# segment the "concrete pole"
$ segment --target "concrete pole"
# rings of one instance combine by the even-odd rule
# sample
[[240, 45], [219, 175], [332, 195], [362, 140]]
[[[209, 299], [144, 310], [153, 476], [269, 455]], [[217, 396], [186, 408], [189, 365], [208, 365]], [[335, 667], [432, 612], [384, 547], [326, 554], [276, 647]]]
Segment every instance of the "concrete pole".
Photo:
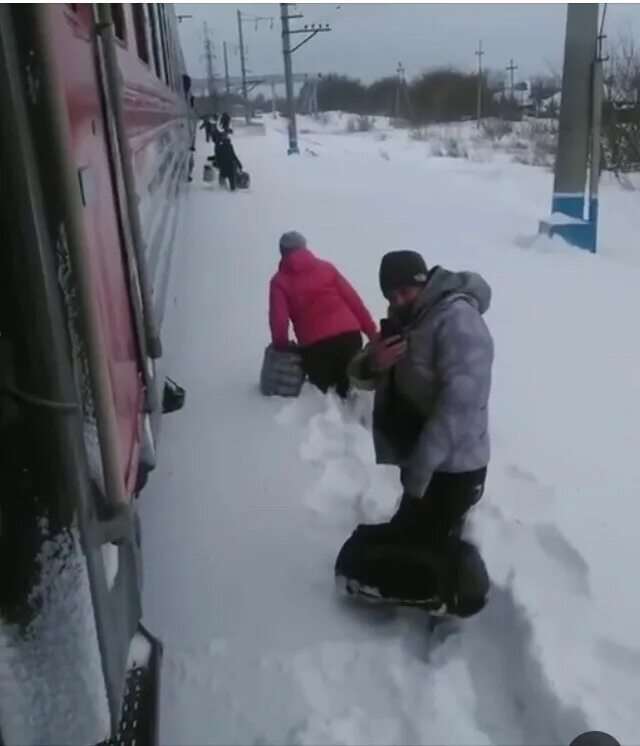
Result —
[[287, 105], [287, 111], [289, 122], [289, 143], [288, 154], [298, 154], [299, 150], [297, 140], [297, 129], [292, 72], [289, 19], [288, 8], [289, 4], [285, 3], [281, 3], [282, 45], [283, 52]]
[[602, 54], [600, 48], [593, 64], [592, 87], [592, 110], [591, 143], [589, 194], [590, 203], [589, 208], [589, 219], [597, 223], [598, 198], [601, 158], [601, 138], [603, 94], [604, 92]]
[[584, 3], [572, 3], [568, 5], [558, 145], [556, 160], [552, 211], [580, 219], [588, 217], [585, 213], [585, 193], [592, 115], [593, 74], [598, 32], [598, 4]]
[[241, 68], [243, 97], [245, 113], [245, 120], [248, 125], [250, 120], [249, 113], [249, 106], [247, 88], [245, 54], [243, 39], [242, 17], [240, 9], [237, 12], [238, 32], [239, 36], [240, 56]]
[[483, 76], [482, 58], [485, 53], [482, 47], [482, 41], [480, 41], [478, 49], [475, 54], [478, 58], [478, 76], [477, 99], [477, 126], [480, 127], [482, 116], [482, 98]]
[[231, 91], [229, 73], [228, 61], [227, 46], [226, 40], [223, 44], [224, 65], [225, 71], [225, 85], [226, 95], [229, 96]]

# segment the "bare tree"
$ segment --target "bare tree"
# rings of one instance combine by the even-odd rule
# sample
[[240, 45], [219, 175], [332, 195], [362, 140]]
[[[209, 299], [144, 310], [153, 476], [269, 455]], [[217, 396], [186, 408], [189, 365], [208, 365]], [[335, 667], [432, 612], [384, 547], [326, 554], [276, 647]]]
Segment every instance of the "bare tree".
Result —
[[608, 48], [608, 57], [605, 68], [605, 100], [603, 108], [603, 143], [604, 166], [619, 175], [626, 172], [640, 170], [640, 49], [630, 33], [625, 33], [618, 36]]
[[553, 96], [560, 91], [561, 83], [556, 76], [550, 75], [537, 75], [531, 81], [531, 98], [534, 104], [536, 110], [536, 114], [540, 114], [543, 102]]
[[640, 87], [640, 49], [630, 33], [626, 32], [618, 36], [608, 49], [608, 58], [605, 68], [605, 76], [606, 97], [611, 102], [622, 102], [635, 103], [638, 99], [638, 91]]

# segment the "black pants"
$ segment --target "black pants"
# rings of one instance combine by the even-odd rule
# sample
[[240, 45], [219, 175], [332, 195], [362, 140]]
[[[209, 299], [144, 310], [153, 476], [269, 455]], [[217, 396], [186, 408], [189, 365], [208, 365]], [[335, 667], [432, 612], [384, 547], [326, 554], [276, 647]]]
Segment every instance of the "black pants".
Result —
[[235, 167], [220, 168], [219, 179], [219, 184], [222, 186], [225, 180], [228, 181], [229, 187], [231, 191], [235, 191], [237, 184], [237, 168]]
[[445, 538], [451, 534], [460, 535], [467, 514], [472, 506], [480, 500], [483, 494], [487, 471], [487, 467], [470, 472], [456, 473], [435, 472], [423, 498], [423, 507], [421, 513], [421, 527], [425, 532], [427, 537], [432, 539]]
[[352, 359], [362, 348], [362, 337], [360, 332], [350, 332], [325, 339], [301, 349], [303, 367], [311, 382], [324, 393], [334, 388], [341, 398], [345, 398], [350, 387], [347, 371], [348, 366]]

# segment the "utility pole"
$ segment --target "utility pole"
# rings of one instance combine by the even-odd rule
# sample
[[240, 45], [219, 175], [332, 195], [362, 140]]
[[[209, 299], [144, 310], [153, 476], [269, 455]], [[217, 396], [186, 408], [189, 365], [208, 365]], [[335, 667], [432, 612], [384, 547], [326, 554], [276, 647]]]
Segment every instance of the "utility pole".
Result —
[[[599, 5], [590, 3], [568, 3], [557, 155], [556, 159], [552, 207], [553, 219], [541, 221], [540, 231], [549, 235], [558, 235], [575, 246], [594, 252], [596, 247], [598, 210], [597, 197], [597, 182], [599, 175], [599, 132], [602, 85], [601, 61], [598, 52], [598, 27]], [[587, 183], [587, 171], [591, 159], [590, 183]], [[590, 196], [587, 202], [587, 187]]]
[[204, 49], [204, 54], [206, 69], [208, 95], [210, 100], [210, 105], [213, 106], [213, 99], [215, 92], [215, 78], [213, 62], [214, 57], [213, 44], [210, 35], [207, 22], [203, 22]]
[[[288, 154], [298, 154], [299, 150], [297, 140], [297, 131], [292, 72], [292, 64], [291, 57], [289, 16], [287, 3], [281, 3], [282, 44], [284, 63], [285, 83], [286, 91], [289, 140]], [[298, 15], [295, 17], [302, 17]]]
[[483, 75], [482, 57], [483, 57], [485, 53], [482, 47], [482, 41], [480, 40], [478, 49], [475, 53], [478, 58], [478, 77], [477, 100], [477, 126], [480, 127], [482, 116], [482, 97]]
[[514, 100], [515, 98], [515, 72], [518, 68], [518, 66], [514, 64], [514, 59], [510, 59], [510, 65], [505, 70], [510, 73], [510, 81], [511, 99]]
[[228, 61], [227, 47], [227, 43], [225, 40], [223, 43], [224, 66], [225, 72], [225, 85], [226, 95], [229, 96], [231, 91], [229, 74]]
[[396, 126], [398, 126], [400, 118], [401, 92], [404, 87], [404, 80], [405, 69], [399, 61], [396, 71], [397, 76], [396, 99], [395, 112]]
[[245, 112], [245, 120], [248, 125], [250, 120], [249, 113], [249, 108], [247, 87], [246, 72], [245, 52], [243, 40], [242, 15], [240, 10], [237, 10], [238, 33], [239, 37], [239, 46], [241, 67], [242, 83], [242, 88]]
[[[300, 29], [290, 29], [289, 21], [298, 18], [303, 18], [302, 14], [289, 15], [289, 3], [280, 3], [281, 12], [282, 42], [287, 103], [287, 113], [289, 121], [289, 143], [288, 154], [298, 154], [296, 114], [294, 95], [292, 64], [291, 58], [293, 53], [319, 33], [331, 31], [328, 24], [323, 25], [312, 24], [311, 26], [307, 25]], [[306, 38], [291, 48], [291, 34], [307, 34]]]
[[589, 181], [589, 219], [594, 225], [593, 237], [594, 241], [593, 249], [595, 253], [597, 234], [598, 200], [601, 158], [602, 105], [604, 93], [604, 85], [603, 64], [608, 59], [603, 53], [603, 43], [605, 36], [601, 30], [597, 38], [597, 49], [592, 74], [591, 119], [591, 143]]

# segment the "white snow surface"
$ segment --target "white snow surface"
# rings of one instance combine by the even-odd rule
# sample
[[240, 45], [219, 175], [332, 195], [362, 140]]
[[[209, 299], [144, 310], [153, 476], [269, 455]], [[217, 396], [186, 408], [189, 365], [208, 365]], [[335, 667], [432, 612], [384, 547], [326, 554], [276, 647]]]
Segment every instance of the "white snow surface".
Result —
[[[3, 742], [10, 746], [53, 746], [60, 744], [79, 746], [101, 742], [110, 733], [111, 723], [85, 558], [80, 546], [79, 534], [75, 528], [60, 535], [50, 536], [47, 527], [43, 525], [45, 540], [38, 561], [42, 569], [40, 579], [29, 596], [35, 612], [26, 629], [0, 621], [0, 718]], [[11, 568], [2, 568], [2, 572], [11, 572]]]
[[[640, 700], [639, 596], [634, 573], [638, 565], [640, 352], [637, 328], [640, 311], [637, 195], [604, 178], [601, 193], [600, 252], [594, 256], [535, 234], [539, 220], [550, 212], [552, 173], [504, 159], [490, 163], [431, 157], [425, 144], [397, 131], [346, 134], [301, 121], [300, 157], [286, 157], [285, 123], [265, 117], [266, 137], [236, 137], [236, 150], [253, 177], [251, 191], [231, 194], [200, 182], [207, 146], [199, 145], [186, 230], [180, 241], [163, 337], [170, 372], [187, 390], [186, 409], [165, 419], [159, 466], [143, 497], [146, 624], [164, 641], [161, 726], [163, 744], [568, 744], [579, 732], [604, 729], [626, 745], [638, 743]], [[370, 432], [359, 420], [371, 410], [368, 395], [348, 407], [307, 387], [295, 402], [261, 398], [256, 383], [267, 337], [268, 282], [277, 265], [277, 237], [288, 229], [302, 230], [315, 252], [332, 261], [350, 278], [377, 317], [386, 312], [377, 284], [378, 260], [386, 250], [419, 249], [430, 264], [478, 271], [493, 285], [493, 305], [486, 317], [497, 343], [491, 412], [494, 452], [485, 496], [470, 519], [470, 533], [479, 544], [494, 583], [489, 606], [438, 647], [431, 649], [423, 614], [354, 608], [334, 592], [334, 556], [357, 522], [385, 519], [394, 509], [400, 489], [395, 469], [375, 466]]]

